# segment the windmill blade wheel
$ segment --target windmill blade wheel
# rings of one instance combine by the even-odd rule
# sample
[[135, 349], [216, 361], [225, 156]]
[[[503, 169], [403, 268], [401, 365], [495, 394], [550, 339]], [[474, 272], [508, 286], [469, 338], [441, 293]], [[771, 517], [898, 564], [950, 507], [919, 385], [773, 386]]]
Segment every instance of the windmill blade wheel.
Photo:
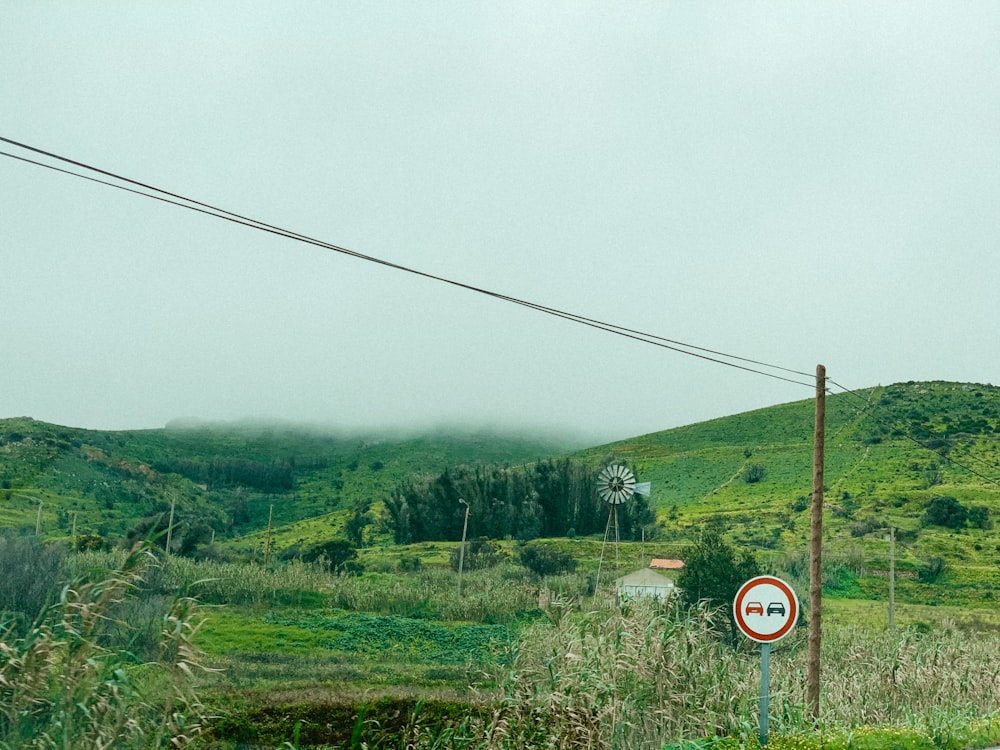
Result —
[[598, 477], [597, 488], [598, 493], [602, 500], [612, 505], [620, 505], [631, 499], [636, 492], [636, 482], [635, 477], [627, 467], [620, 465], [613, 465], [605, 468]]

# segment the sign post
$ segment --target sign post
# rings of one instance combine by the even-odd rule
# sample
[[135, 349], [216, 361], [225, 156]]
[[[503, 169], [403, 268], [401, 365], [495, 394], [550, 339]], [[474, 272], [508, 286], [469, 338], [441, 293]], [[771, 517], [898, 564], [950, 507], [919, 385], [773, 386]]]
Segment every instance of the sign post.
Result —
[[794, 590], [784, 580], [771, 576], [759, 576], [749, 580], [742, 585], [734, 598], [733, 609], [735, 622], [742, 633], [753, 641], [761, 643], [760, 743], [763, 747], [767, 743], [769, 699], [769, 660], [771, 644], [791, 632], [798, 620], [799, 604]]

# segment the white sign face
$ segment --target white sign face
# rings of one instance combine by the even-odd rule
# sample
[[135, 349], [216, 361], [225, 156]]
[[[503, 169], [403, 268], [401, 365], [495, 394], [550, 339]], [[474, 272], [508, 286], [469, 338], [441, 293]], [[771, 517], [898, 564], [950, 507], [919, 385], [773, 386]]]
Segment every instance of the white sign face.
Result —
[[733, 607], [734, 616], [738, 627], [748, 638], [761, 643], [773, 642], [787, 635], [794, 627], [798, 619], [799, 611], [799, 604], [793, 589], [784, 581], [772, 576], [759, 576], [748, 581], [742, 585], [735, 597]]

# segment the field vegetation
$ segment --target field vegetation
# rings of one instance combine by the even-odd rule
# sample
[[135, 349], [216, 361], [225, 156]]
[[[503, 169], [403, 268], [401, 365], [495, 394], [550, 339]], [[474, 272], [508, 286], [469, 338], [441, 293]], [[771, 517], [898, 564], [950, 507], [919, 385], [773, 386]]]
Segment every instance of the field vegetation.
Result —
[[[785, 577], [807, 603], [812, 404], [807, 400], [574, 452], [568, 443], [472, 433], [415, 438], [338, 436], [287, 427], [203, 425], [107, 434], [17, 419], [0, 422], [0, 611], [5, 628], [0, 651], [0, 747], [192, 747], [630, 748], [752, 747], [756, 742], [760, 652], [733, 634], [720, 581], [761, 571]], [[771, 747], [928, 750], [1000, 745], [1000, 687], [995, 654], [1000, 652], [1000, 539], [994, 521], [1000, 509], [1000, 389], [972, 384], [914, 383], [874, 388], [829, 399], [824, 526], [823, 683], [821, 721], [815, 726], [804, 708], [805, 627], [792, 632], [771, 654]], [[669, 603], [613, 601], [614, 577], [647, 565], [652, 557], [681, 558], [706, 575]], [[636, 502], [620, 520], [621, 544], [605, 543], [606, 510], [594, 503], [593, 476], [611, 462], [624, 463], [653, 488], [647, 507]], [[895, 572], [895, 630], [887, 623], [890, 558]], [[469, 502], [468, 543], [460, 548], [465, 506]]]

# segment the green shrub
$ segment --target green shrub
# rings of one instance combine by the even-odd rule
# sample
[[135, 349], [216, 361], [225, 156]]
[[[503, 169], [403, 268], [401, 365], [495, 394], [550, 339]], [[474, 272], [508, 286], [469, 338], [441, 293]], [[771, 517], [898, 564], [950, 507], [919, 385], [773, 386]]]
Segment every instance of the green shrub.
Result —
[[939, 580], [945, 571], [946, 567], [945, 561], [939, 557], [932, 557], [922, 563], [918, 571], [918, 579], [923, 583], [933, 583]]
[[13, 626], [18, 634], [23, 635], [47, 605], [52, 604], [58, 595], [59, 586], [68, 579], [67, 550], [63, 544], [43, 544], [37, 537], [2, 534], [0, 538], [0, 621], [4, 621]]
[[539, 542], [531, 542], [522, 546], [519, 551], [519, 558], [522, 565], [539, 577], [558, 575], [575, 571], [577, 563], [573, 557], [555, 547]]
[[422, 561], [420, 557], [416, 555], [401, 555], [398, 562], [398, 567], [401, 572], [416, 572], [422, 570]]
[[925, 526], [935, 525], [955, 529], [963, 528], [968, 520], [968, 509], [952, 496], [938, 496], [932, 498], [923, 517], [923, 522]]
[[450, 556], [449, 562], [452, 569], [457, 571], [461, 562], [463, 570], [468, 571], [477, 570], [494, 567], [506, 561], [509, 557], [500, 544], [484, 538], [480, 538], [466, 543], [463, 557], [461, 545], [455, 547]]

